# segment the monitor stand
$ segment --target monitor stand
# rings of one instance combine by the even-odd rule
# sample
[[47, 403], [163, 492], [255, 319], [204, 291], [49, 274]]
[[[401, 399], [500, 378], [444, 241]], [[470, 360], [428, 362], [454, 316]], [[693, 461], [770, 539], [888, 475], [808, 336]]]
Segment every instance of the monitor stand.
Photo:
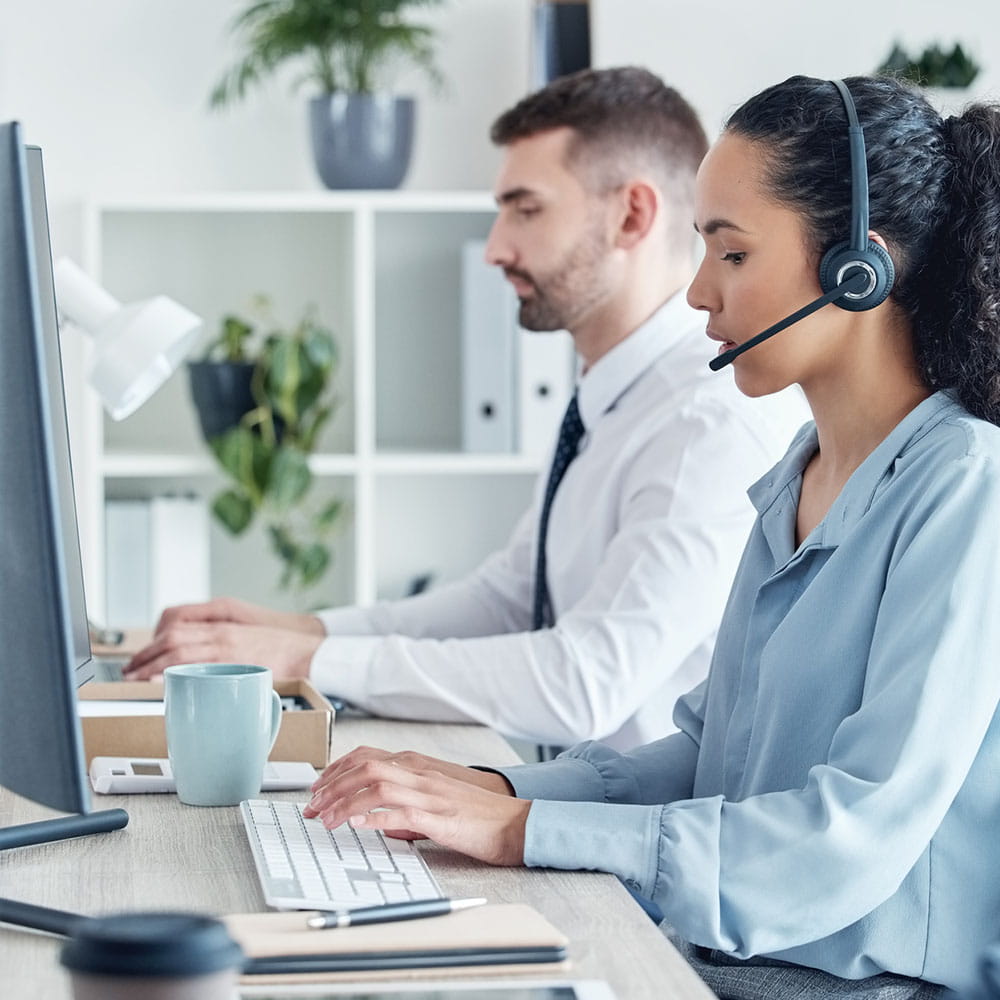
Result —
[[0, 827], [0, 851], [8, 849], [51, 842], [120, 829], [127, 825], [129, 818], [127, 812], [122, 809], [112, 809], [83, 814], [73, 815], [9, 827]]

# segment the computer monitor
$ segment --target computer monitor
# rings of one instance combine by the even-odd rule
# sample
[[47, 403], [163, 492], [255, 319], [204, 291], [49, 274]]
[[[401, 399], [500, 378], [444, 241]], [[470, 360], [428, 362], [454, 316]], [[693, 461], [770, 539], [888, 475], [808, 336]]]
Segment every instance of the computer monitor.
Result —
[[72, 476], [40, 149], [25, 146], [18, 123], [0, 124], [0, 783], [15, 793], [72, 816], [18, 827], [0, 828], [0, 850], [122, 827], [129, 820], [123, 809], [91, 813], [75, 688], [90, 676], [90, 651]]

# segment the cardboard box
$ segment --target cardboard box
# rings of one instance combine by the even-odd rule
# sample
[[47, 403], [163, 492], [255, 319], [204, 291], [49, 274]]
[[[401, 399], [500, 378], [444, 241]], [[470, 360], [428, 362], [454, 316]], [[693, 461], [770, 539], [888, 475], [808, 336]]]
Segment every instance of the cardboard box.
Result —
[[[269, 759], [284, 761], [306, 761], [321, 770], [330, 760], [334, 710], [327, 700], [307, 680], [275, 681], [275, 688], [282, 697], [295, 697], [308, 704], [307, 708], [284, 711], [280, 728]], [[145, 715], [114, 715], [80, 718], [87, 765], [94, 756], [167, 758], [164, 718], [161, 713]], [[77, 690], [79, 701], [163, 702], [163, 683], [153, 682], [88, 683]]]

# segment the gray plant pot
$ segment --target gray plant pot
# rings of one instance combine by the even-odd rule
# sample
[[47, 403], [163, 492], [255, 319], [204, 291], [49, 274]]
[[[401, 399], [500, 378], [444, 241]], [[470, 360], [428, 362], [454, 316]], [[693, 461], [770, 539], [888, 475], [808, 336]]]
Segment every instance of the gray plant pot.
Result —
[[242, 417], [256, 406], [251, 390], [251, 380], [254, 369], [253, 363], [199, 361], [188, 363], [189, 385], [198, 416], [203, 436], [207, 441], [237, 425]]
[[311, 99], [309, 107], [311, 137], [315, 165], [324, 184], [331, 189], [392, 189], [400, 185], [408, 169], [411, 154], [415, 111], [415, 99], [387, 95], [347, 94], [338, 93]]

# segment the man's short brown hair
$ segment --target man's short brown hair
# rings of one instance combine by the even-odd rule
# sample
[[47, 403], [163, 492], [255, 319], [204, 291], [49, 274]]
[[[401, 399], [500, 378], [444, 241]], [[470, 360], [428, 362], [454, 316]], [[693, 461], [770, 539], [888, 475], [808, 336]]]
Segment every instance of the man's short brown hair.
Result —
[[635, 66], [604, 69], [589, 69], [559, 78], [526, 97], [496, 119], [490, 133], [493, 143], [503, 146], [554, 128], [569, 127], [574, 133], [567, 147], [567, 164], [592, 191], [611, 190], [641, 173], [649, 173], [671, 205], [674, 223], [689, 232], [694, 212], [694, 183], [697, 169], [709, 146], [698, 116], [684, 98], [652, 72]]

